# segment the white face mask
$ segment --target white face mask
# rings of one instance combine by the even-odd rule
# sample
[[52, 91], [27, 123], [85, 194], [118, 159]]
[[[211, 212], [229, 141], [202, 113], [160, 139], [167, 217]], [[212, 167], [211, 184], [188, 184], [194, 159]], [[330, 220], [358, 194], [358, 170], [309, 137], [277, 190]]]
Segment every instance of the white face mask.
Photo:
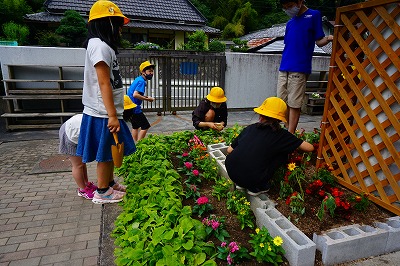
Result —
[[284, 12], [291, 18], [295, 17], [299, 12], [300, 8], [301, 7], [295, 6], [292, 7], [287, 9], [284, 9]]

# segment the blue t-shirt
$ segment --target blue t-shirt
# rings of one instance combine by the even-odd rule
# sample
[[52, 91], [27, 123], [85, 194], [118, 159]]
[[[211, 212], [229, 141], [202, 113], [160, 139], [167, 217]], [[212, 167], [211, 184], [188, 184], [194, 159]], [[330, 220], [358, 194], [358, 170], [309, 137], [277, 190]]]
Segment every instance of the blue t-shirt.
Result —
[[141, 113], [142, 113], [141, 104], [142, 104], [142, 100], [138, 99], [133, 97], [134, 91], [136, 91], [141, 95], [143, 96], [145, 92], [146, 84], [146, 80], [142, 77], [144, 76], [138, 76], [133, 82], [129, 88], [127, 92], [127, 94], [131, 99], [137, 106], [138, 107], [134, 108], [134, 113], [138, 114]]
[[322, 19], [321, 14], [318, 10], [307, 9], [302, 15], [294, 17], [287, 22], [284, 40], [285, 47], [284, 48], [280, 67], [279, 71], [298, 72], [309, 74], [311, 73], [312, 65], [312, 58], [315, 45], [315, 42], [325, 36], [322, 27]]

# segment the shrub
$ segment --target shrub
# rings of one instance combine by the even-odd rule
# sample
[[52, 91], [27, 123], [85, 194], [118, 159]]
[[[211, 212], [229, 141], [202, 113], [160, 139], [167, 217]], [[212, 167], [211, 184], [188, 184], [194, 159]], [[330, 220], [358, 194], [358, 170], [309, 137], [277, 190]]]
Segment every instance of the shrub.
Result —
[[55, 32], [62, 37], [61, 41], [70, 47], [81, 47], [83, 42], [87, 36], [87, 32], [86, 22], [78, 12], [73, 10], [67, 10], [64, 14], [64, 18], [61, 20], [60, 25]]
[[226, 47], [225, 43], [223, 43], [217, 40], [214, 40], [210, 42], [208, 46], [209, 50], [209, 51], [218, 52], [224, 52], [226, 48]]
[[188, 40], [188, 42], [184, 45], [184, 49], [187, 50], [201, 51], [205, 51], [207, 50], [206, 45], [207, 36], [204, 31], [200, 30], [197, 31], [189, 35]]
[[137, 43], [134, 45], [134, 49], [139, 50], [159, 50], [161, 49], [159, 45], [149, 42], [146, 42], [142, 41], [142, 42]]
[[3, 24], [2, 28], [5, 36], [5, 40], [12, 41], [17, 41], [19, 45], [22, 45], [26, 43], [29, 34], [29, 30], [27, 26], [20, 25], [13, 22], [9, 22], [4, 24]]
[[60, 46], [61, 41], [61, 37], [57, 34], [53, 32], [49, 31], [41, 31], [36, 34], [35, 39], [37, 39], [39, 45], [42, 46], [51, 47], [55, 47]]
[[247, 42], [246, 40], [241, 40], [238, 38], [236, 38], [231, 41], [233, 41], [235, 45], [231, 47], [231, 51], [234, 52], [247, 52], [248, 49]]

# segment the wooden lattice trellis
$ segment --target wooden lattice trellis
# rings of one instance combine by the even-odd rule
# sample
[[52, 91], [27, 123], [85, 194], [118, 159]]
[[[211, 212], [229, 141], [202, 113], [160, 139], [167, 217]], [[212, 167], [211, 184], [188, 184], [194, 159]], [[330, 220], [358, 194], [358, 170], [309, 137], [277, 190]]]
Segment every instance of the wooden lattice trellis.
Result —
[[356, 192], [369, 194], [371, 200], [394, 213], [400, 216], [400, 90], [400, 58], [400, 1], [386, 0], [376, 0], [349, 6], [337, 8], [333, 48], [330, 66], [329, 79], [321, 130], [321, 138], [318, 153], [317, 168], [323, 162], [333, 166], [335, 175], [339, 183]]

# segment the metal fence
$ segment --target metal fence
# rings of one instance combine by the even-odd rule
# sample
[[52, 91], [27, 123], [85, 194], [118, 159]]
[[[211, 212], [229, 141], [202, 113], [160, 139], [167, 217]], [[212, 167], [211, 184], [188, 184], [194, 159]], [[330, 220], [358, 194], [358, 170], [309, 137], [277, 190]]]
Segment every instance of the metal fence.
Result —
[[147, 82], [146, 94], [156, 99], [153, 103], [147, 102], [143, 102], [142, 108], [149, 111], [164, 112], [172, 112], [184, 110], [192, 110], [198, 105], [199, 101], [207, 95], [211, 87], [218, 86], [224, 88], [226, 64], [226, 59], [224, 53], [204, 53], [181, 51], [159, 51], [153, 52], [149, 51], [129, 50], [123, 50], [118, 54], [118, 58], [120, 65], [120, 70], [126, 90], [128, 89], [136, 77], [140, 75], [139, 70], [139, 66], [142, 62], [147, 60], [156, 65], [153, 79]]

